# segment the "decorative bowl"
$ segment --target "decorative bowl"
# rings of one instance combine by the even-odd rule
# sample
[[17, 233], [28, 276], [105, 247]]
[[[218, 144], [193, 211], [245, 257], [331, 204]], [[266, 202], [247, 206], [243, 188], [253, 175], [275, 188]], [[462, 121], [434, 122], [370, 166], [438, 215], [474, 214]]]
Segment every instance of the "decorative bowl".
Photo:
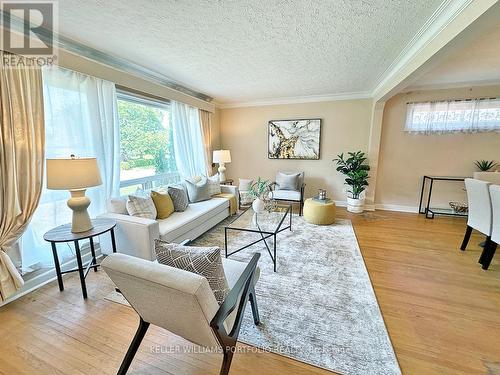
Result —
[[450, 207], [452, 208], [454, 212], [459, 213], [467, 213], [468, 211], [468, 207], [467, 203], [461, 202], [449, 202]]

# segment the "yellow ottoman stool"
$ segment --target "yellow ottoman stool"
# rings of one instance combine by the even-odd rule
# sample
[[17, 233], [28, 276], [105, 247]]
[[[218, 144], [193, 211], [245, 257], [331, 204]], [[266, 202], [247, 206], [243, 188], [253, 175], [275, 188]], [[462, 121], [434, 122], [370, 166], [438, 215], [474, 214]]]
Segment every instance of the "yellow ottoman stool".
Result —
[[319, 225], [327, 225], [331, 224], [335, 222], [335, 217], [336, 207], [333, 201], [325, 203], [318, 202], [310, 198], [304, 202], [304, 206], [303, 210], [304, 218], [308, 223]]

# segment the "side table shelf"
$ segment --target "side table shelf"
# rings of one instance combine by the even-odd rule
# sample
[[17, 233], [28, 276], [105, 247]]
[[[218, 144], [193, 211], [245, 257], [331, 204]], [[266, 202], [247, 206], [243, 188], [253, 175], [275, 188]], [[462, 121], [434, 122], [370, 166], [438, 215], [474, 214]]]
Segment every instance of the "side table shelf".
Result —
[[[434, 215], [441, 215], [452, 216], [467, 217], [467, 213], [462, 213], [456, 212], [450, 208], [435, 208], [431, 207], [431, 200], [434, 182], [435, 181], [459, 182], [463, 182], [468, 177], [447, 176], [432, 176], [424, 175], [423, 178], [420, 197], [419, 206], [419, 214], [425, 214], [426, 219], [434, 219]], [[424, 202], [425, 188], [428, 184], [429, 190], [427, 194], [426, 200], [425, 207], [423, 207]]]

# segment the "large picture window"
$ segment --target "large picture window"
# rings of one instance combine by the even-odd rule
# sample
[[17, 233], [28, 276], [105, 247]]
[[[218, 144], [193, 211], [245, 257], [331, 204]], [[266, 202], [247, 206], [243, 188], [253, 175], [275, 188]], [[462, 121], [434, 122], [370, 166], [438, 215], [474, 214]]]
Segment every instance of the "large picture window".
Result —
[[474, 99], [430, 102], [416, 103], [408, 103], [405, 131], [425, 134], [442, 133], [465, 132], [474, 133], [472, 132], [500, 131], [500, 99], [496, 98], [490, 98], [486, 99]]
[[118, 93], [118, 110], [120, 129], [120, 194], [124, 195], [133, 192], [138, 188], [146, 189], [178, 181], [179, 177], [176, 166], [172, 139], [173, 135], [170, 117], [170, 108], [168, 103], [159, 102], [124, 93]]

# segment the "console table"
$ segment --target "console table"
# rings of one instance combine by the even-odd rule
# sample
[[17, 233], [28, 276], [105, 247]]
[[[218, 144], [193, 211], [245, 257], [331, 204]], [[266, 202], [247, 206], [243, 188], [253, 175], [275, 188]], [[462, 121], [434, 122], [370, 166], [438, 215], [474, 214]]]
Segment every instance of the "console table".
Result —
[[[466, 213], [462, 213], [456, 212], [450, 208], [434, 208], [430, 207], [433, 187], [434, 181], [460, 182], [464, 182], [466, 177], [442, 176], [430, 176], [424, 175], [423, 178], [420, 197], [419, 208], [419, 214], [425, 214], [426, 219], [434, 219], [434, 216], [437, 215], [458, 216], [465, 217], [468, 215]], [[425, 207], [423, 207], [424, 196], [425, 188], [428, 183], [429, 189], [426, 201]]]
[[[116, 245], [114, 233], [114, 229], [117, 221], [109, 219], [92, 219], [93, 228], [89, 231], [78, 233], [71, 232], [71, 224], [67, 224], [59, 226], [45, 233], [44, 240], [50, 242], [51, 244], [55, 267], [60, 291], [64, 290], [62, 275], [71, 272], [79, 272], [83, 298], [87, 299], [87, 292], [85, 280], [88, 273], [92, 267], [96, 273], [98, 265], [96, 259], [93, 237], [109, 232], [111, 236], [112, 248], [113, 253], [116, 253]], [[56, 243], [61, 243], [63, 242], [74, 242], [77, 263], [78, 267], [70, 270], [62, 271], [61, 270], [56, 247]], [[91, 252], [92, 257], [89, 262], [84, 265], [82, 262], [79, 241], [89, 239]]]

